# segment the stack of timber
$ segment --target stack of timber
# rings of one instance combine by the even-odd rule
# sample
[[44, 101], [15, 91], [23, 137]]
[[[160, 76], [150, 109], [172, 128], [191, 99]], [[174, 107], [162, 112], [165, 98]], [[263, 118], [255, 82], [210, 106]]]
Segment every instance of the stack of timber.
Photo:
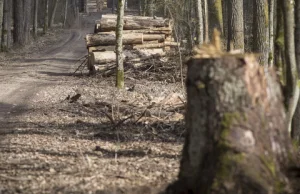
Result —
[[[171, 20], [159, 17], [126, 16], [124, 17], [123, 36], [123, 43], [125, 51], [124, 54], [125, 62], [129, 62], [134, 63], [134, 61], [143, 61], [153, 57], [158, 57], [165, 56], [167, 51], [174, 47], [178, 47], [180, 43], [174, 42], [172, 35], [172, 22]], [[116, 56], [114, 51], [116, 42], [116, 38], [115, 31], [116, 29], [117, 15], [103, 15], [101, 19], [95, 21], [94, 34], [86, 34], [86, 43], [89, 54], [89, 61], [88, 65], [90, 71], [95, 71], [96, 66], [116, 62]]]

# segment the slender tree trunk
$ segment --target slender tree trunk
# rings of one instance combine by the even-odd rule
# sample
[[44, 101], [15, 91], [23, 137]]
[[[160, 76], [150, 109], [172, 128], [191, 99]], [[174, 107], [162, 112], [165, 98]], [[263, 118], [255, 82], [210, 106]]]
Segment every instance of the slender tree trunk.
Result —
[[147, 0], [147, 4], [146, 15], [152, 17], [154, 16], [154, 0]]
[[[295, 42], [296, 54], [296, 58], [298, 75], [299, 77], [300, 73], [300, 0], [295, 0], [295, 27]], [[292, 138], [298, 142], [300, 142], [300, 102], [298, 99], [298, 102], [294, 117], [293, 116], [292, 131]]]
[[288, 109], [287, 120], [288, 128], [290, 133], [292, 134], [291, 129], [292, 131], [291, 124], [296, 107], [298, 102], [299, 96], [298, 76], [296, 60], [295, 49], [295, 42], [294, 27], [295, 23], [293, 1], [287, 1], [283, 0], [283, 4], [284, 26], [284, 31], [285, 49], [285, 53], [287, 72], [287, 80], [285, 97], [286, 99]]
[[268, 41], [269, 29], [268, 8], [268, 4], [267, 0], [254, 0], [254, 10], [253, 17], [254, 15], [253, 26], [253, 37], [254, 41], [253, 48], [253, 52], [256, 52], [261, 54], [259, 58], [259, 63], [262, 65], [267, 65], [268, 63], [269, 46]]
[[65, 5], [64, 12], [63, 25], [65, 28], [66, 26], [67, 17], [68, 9], [68, 0], [65, 0]]
[[[3, 28], [2, 30], [0, 25], [0, 51], [6, 51], [7, 49], [7, 32], [8, 28], [7, 23], [8, 12], [7, 1], [9, 0], [4, 0], [3, 9]], [[1, 17], [0, 15], [0, 19], [1, 21]], [[1, 16], [1, 12], [0, 14]]]
[[24, 37], [24, 19], [23, 4], [23, 0], [14, 0], [14, 7], [13, 5], [14, 11], [14, 29], [13, 34], [14, 44], [18, 46], [22, 46], [25, 44]]
[[274, 45], [275, 43], [274, 38], [275, 36], [274, 31], [274, 27], [275, 9], [275, 0], [269, 0], [269, 28], [269, 43], [270, 47], [269, 60], [269, 64], [272, 68], [274, 65]]
[[208, 7], [209, 29], [209, 34], [213, 34], [213, 32], [215, 28], [219, 30], [223, 36], [223, 22], [222, 5], [222, 0], [209, 0], [208, 3]]
[[37, 38], [38, 32], [38, 0], [34, 0], [34, 7], [33, 22], [33, 34], [34, 38]]
[[49, 17], [49, 0], [45, 0], [45, 11], [44, 15], [45, 13], [44, 18], [44, 29], [43, 30], [44, 34], [48, 31]]
[[32, 17], [31, 18], [32, 4], [31, 0], [24, 0], [24, 17], [23, 15], [24, 19], [24, 38], [25, 44], [29, 42], [30, 38], [30, 29]]
[[2, 49], [1, 50], [2, 47], [1, 45], [2, 41], [2, 34], [3, 30], [2, 29], [3, 22], [4, 8], [4, 0], [0, 0], [0, 52]]
[[7, 47], [8, 49], [11, 48], [12, 44], [12, 33], [11, 28], [12, 24], [13, 10], [13, 1], [11, 0], [6, 0], [7, 4], [7, 13], [8, 11], [7, 17], [7, 21], [6, 19], [7, 23]]
[[[228, 5], [228, 35], [227, 50], [234, 49], [238, 49], [244, 51], [244, 30], [243, 11], [243, 0], [229, 0]], [[233, 48], [229, 48], [231, 44], [232, 42]]]
[[116, 59], [117, 63], [116, 82], [116, 87], [120, 88], [124, 88], [124, 73], [123, 54], [123, 46], [122, 42], [123, 32], [123, 24], [124, 10], [124, 6], [125, 0], [118, 0], [118, 14], [117, 18], [116, 37]]
[[58, 0], [55, 0], [53, 9], [50, 19], [51, 17], [50, 22], [49, 28], [50, 27], [51, 29], [54, 23], [56, 13], [58, 2]]
[[203, 43], [203, 31], [204, 33], [203, 26], [204, 28], [203, 23], [203, 19], [202, 4], [202, 0], [194, 0], [195, 9], [196, 17], [196, 44], [200, 45], [201, 44]]
[[209, 27], [208, 12], [208, 5], [207, 0], [204, 0], [204, 16], [205, 32], [205, 37], [204, 35], [205, 42], [208, 42], [209, 40]]

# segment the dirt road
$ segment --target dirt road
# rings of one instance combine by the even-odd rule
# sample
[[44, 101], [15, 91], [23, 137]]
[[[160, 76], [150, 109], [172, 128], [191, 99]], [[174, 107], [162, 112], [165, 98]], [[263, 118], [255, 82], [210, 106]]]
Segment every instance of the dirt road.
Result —
[[[147, 67], [148, 71], [134, 71], [126, 80], [127, 85], [135, 85], [135, 91], [115, 90], [113, 77], [101, 77], [73, 76], [72, 74], [78, 65], [77, 60], [86, 55], [84, 39], [85, 34], [93, 31], [93, 21], [99, 15], [93, 15], [82, 19], [81, 27], [77, 29], [65, 30], [59, 30], [37, 40], [40, 46], [30, 45], [14, 54], [8, 54], [0, 56], [0, 91], [0, 193], [154, 193], [172, 181], [177, 175], [184, 130], [183, 126], [182, 105], [177, 109], [167, 103], [159, 104], [158, 100], [165, 99], [171, 100], [177, 103], [178, 99], [174, 95], [183, 93], [179, 82], [169, 83], [164, 80], [157, 80], [152, 77], [156, 74]], [[82, 95], [78, 101], [72, 103], [65, 98], [79, 93]], [[175, 74], [171, 72], [173, 80]], [[166, 71], [170, 72], [169, 66]], [[156, 77], [161, 79], [160, 75]]]

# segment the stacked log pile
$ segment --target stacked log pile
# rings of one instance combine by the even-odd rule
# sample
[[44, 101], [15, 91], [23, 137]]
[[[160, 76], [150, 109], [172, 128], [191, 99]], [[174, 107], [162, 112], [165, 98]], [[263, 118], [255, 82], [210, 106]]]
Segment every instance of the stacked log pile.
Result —
[[[136, 61], [142, 61], [154, 57], [165, 56], [166, 52], [172, 48], [179, 45], [178, 43], [173, 41], [172, 36], [172, 23], [169, 19], [137, 16], [124, 16], [123, 39], [123, 44], [126, 51], [124, 52], [125, 62], [129, 62], [133, 63]], [[94, 34], [86, 34], [86, 43], [89, 54], [89, 70], [94, 72], [98, 65], [115, 62], [116, 58], [114, 52], [116, 40], [115, 29], [116, 31], [116, 23], [117, 15], [103, 15], [101, 19], [95, 21]]]

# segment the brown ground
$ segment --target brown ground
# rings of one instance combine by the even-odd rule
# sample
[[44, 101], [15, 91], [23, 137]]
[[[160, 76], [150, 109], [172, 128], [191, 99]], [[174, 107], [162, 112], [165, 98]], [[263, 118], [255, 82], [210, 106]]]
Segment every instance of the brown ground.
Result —
[[[23, 49], [7, 54], [0, 54], [0, 189], [0, 193], [154, 193], [175, 179], [178, 172], [180, 152], [182, 147], [184, 130], [183, 123], [183, 111], [184, 91], [181, 86], [177, 64], [171, 62], [153, 61], [137, 69], [127, 68], [126, 77], [126, 87], [135, 87], [131, 90], [118, 90], [114, 88], [114, 76], [104, 77], [99, 76], [87, 77], [85, 71], [76, 75], [72, 74], [79, 65], [78, 60], [86, 55], [84, 39], [85, 34], [93, 31], [92, 26], [95, 15], [84, 19], [80, 29], [56, 30], [40, 38], [36, 44], [32, 44]], [[77, 94], [82, 94], [77, 101], [67, 100], [68, 96], [72, 97]]]

